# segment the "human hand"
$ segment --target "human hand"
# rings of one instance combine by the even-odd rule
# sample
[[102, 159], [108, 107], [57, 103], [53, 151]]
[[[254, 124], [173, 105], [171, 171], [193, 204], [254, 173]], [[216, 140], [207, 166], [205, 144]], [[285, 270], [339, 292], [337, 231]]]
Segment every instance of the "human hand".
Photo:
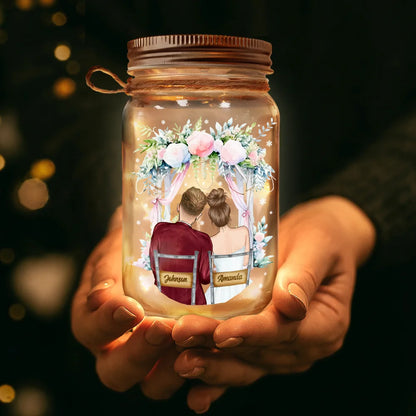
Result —
[[338, 197], [326, 197], [299, 205], [282, 217], [279, 233], [279, 267], [270, 304], [259, 315], [239, 316], [219, 323], [205, 318], [186, 316], [180, 319], [173, 329], [173, 337], [178, 344], [197, 347], [199, 342], [212, 337], [214, 348], [210, 350], [196, 348], [184, 350], [175, 362], [175, 370], [184, 377], [201, 379], [204, 383], [191, 389], [188, 396], [188, 405], [197, 412], [206, 411], [212, 402], [223, 394], [227, 386], [247, 385], [266, 374], [279, 374], [299, 372], [309, 369], [315, 362], [336, 352], [342, 345], [349, 326], [352, 295], [354, 290], [356, 269], [371, 253], [375, 239], [375, 231], [371, 222], [360, 209], [348, 200]]
[[155, 399], [169, 398], [185, 381], [171, 370], [178, 353], [170, 335], [174, 320], [144, 318], [144, 311], [138, 302], [124, 294], [122, 283], [121, 249], [122, 245], [121, 214], [119, 209], [111, 220], [109, 232], [92, 253], [85, 266], [79, 287], [73, 299], [71, 319], [73, 333], [79, 342], [89, 349], [96, 357], [96, 370], [102, 383], [111, 389], [118, 391], [124, 391], [139, 383], [145, 395]]

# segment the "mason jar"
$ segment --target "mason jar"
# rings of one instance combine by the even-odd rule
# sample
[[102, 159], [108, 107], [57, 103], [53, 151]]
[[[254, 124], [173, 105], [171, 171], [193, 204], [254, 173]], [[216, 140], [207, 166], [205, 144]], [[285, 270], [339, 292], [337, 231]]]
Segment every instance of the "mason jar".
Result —
[[[270, 300], [277, 269], [279, 164], [279, 110], [270, 95], [267, 75], [271, 74], [271, 44], [262, 40], [241, 37], [208, 35], [170, 35], [140, 38], [128, 41], [128, 79], [127, 84], [106, 68], [92, 67], [87, 76], [87, 83], [95, 90], [108, 93], [123, 92], [129, 96], [123, 112], [123, 148], [122, 155], [123, 177], [123, 282], [126, 295], [135, 298], [143, 307], [147, 315], [177, 318], [188, 313], [223, 319], [238, 315], [259, 313]], [[100, 70], [112, 76], [121, 86], [120, 90], [110, 91], [96, 87], [91, 81], [91, 74]]]

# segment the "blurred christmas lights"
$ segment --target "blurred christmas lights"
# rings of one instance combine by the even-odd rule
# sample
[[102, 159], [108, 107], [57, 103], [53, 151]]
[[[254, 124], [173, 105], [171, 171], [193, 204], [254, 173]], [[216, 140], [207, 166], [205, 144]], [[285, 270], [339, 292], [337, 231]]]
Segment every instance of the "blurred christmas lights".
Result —
[[16, 0], [16, 7], [20, 9], [21, 10], [30, 10], [34, 5], [34, 1], [32, 0]]
[[20, 304], [16, 303], [18, 304], [14, 304], [9, 307], [9, 314], [10, 318], [14, 320], [14, 321], [18, 321], [22, 320], [25, 316], [26, 314], [26, 310], [24, 306]]
[[15, 392], [14, 388], [12, 386], [5, 384], [4, 384], [0, 386], [0, 402], [6, 403], [10, 403], [14, 400], [16, 395]]
[[80, 70], [80, 65], [77, 61], [73, 60], [70, 60], [66, 65], [66, 72], [67, 70], [68, 74], [73, 75], [78, 74]]
[[64, 44], [61, 44], [57, 45], [54, 51], [54, 55], [56, 59], [60, 61], [64, 61], [68, 60], [71, 55], [71, 51], [70, 47]]
[[32, 178], [24, 181], [19, 188], [17, 192], [18, 200], [21, 205], [26, 208], [30, 210], [36, 210], [44, 207], [47, 202], [49, 198], [49, 194], [47, 186], [43, 181], [37, 178]]
[[13, 249], [9, 248], [3, 248], [1, 249], [0, 250], [0, 262], [4, 264], [10, 264], [14, 261], [15, 257], [15, 253], [14, 253]]
[[39, 4], [44, 7], [49, 7], [55, 4], [55, 0], [38, 0]]
[[5, 166], [6, 162], [4, 157], [0, 154], [0, 172]]
[[56, 97], [61, 99], [65, 99], [71, 96], [75, 91], [76, 87], [76, 83], [70, 78], [65, 78], [60, 78], [56, 80], [53, 86], [53, 92]]
[[52, 160], [46, 159], [42, 159], [33, 163], [30, 170], [30, 173], [32, 177], [37, 178], [41, 180], [46, 180], [53, 176], [55, 172], [55, 165]]
[[12, 404], [14, 405], [12, 414], [16, 416], [43, 416], [50, 413], [50, 400], [47, 395], [44, 391], [37, 387], [28, 386], [19, 389], [17, 393], [15, 402]]
[[66, 24], [67, 20], [67, 19], [66, 15], [62, 12], [57, 12], [53, 14], [51, 18], [53, 24], [57, 26], [62, 26]]
[[17, 265], [13, 273], [12, 280], [15, 293], [21, 300], [23, 304], [40, 316], [49, 317], [56, 315], [64, 308], [65, 303], [70, 293], [75, 275], [75, 264], [71, 257], [59, 254], [49, 254], [41, 257], [30, 257], [23, 260]]

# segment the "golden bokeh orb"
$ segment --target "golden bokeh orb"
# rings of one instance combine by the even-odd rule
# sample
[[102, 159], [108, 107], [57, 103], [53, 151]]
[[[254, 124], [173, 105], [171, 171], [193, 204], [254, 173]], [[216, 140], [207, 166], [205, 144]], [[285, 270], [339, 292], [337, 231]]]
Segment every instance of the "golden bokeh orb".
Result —
[[34, 1], [32, 0], [16, 0], [16, 2], [15, 3], [17, 8], [21, 10], [27, 10], [31, 9], [34, 5]]
[[66, 77], [64, 77], [57, 80], [56, 80], [53, 86], [53, 92], [56, 97], [61, 99], [65, 99], [69, 97], [74, 93], [76, 89], [76, 85], [75, 81], [70, 78]]
[[14, 389], [12, 386], [5, 384], [4, 384], [0, 386], [0, 402], [7, 403], [11, 403], [15, 398], [16, 394]]
[[6, 162], [4, 157], [0, 154], [0, 172], [5, 166]]
[[30, 172], [31, 176], [39, 179], [44, 180], [48, 179], [54, 175], [55, 171], [55, 165], [52, 160], [46, 159], [42, 159], [33, 163], [31, 167]]
[[60, 61], [64, 61], [68, 60], [71, 55], [71, 50], [69, 46], [64, 44], [61, 44], [57, 45], [54, 51], [54, 55], [56, 59]]
[[51, 18], [52, 23], [56, 26], [62, 26], [66, 24], [67, 23], [67, 19], [66, 15], [62, 12], [57, 12], [53, 14]]
[[49, 194], [47, 186], [43, 181], [37, 178], [32, 178], [24, 181], [19, 188], [17, 193], [19, 202], [22, 206], [30, 210], [36, 210], [44, 207], [47, 202], [49, 198]]

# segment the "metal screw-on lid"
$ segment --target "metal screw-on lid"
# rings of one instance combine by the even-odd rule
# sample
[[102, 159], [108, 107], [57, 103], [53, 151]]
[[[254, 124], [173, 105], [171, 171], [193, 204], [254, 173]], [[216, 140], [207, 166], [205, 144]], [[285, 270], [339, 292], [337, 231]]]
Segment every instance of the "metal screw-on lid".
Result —
[[135, 39], [128, 42], [128, 73], [140, 69], [162, 67], [181, 67], [196, 66], [221, 67], [228, 66], [259, 70], [267, 74], [272, 73], [271, 64], [271, 57], [272, 45], [268, 42], [257, 39], [231, 36], [199, 34], [183, 34], [178, 35], [154, 36]]

